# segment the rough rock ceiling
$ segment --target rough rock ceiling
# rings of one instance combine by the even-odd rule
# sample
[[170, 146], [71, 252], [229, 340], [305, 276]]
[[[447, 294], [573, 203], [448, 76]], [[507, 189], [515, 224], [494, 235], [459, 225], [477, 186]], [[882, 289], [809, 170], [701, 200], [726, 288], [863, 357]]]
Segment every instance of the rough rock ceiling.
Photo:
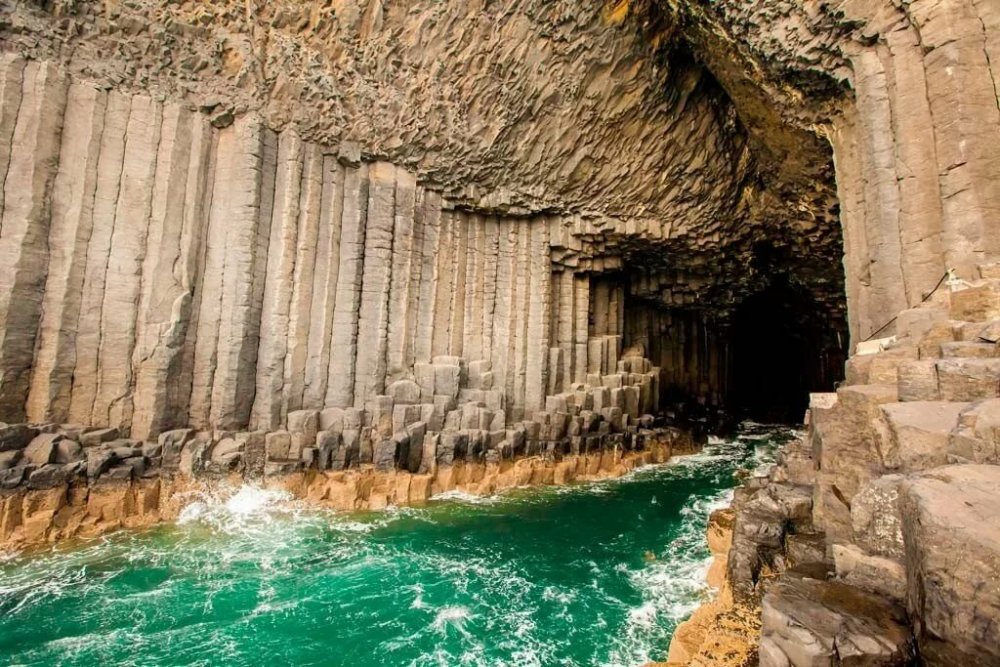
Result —
[[[0, 26], [12, 43], [4, 47], [63, 61], [80, 78], [123, 89], [148, 91], [183, 100], [226, 123], [229, 115], [256, 111], [274, 128], [296, 127], [305, 138], [415, 168], [424, 183], [438, 185], [449, 200], [472, 209], [519, 214], [574, 213], [602, 231], [583, 238], [585, 251], [618, 257], [648, 285], [663, 285], [648, 295], [667, 304], [724, 309], [768, 279], [753, 259], [756, 250], [781, 259], [777, 266], [840, 318], [843, 310], [840, 238], [830, 148], [815, 129], [824, 109], [815, 102], [836, 97], [839, 90], [827, 74], [838, 66], [820, 47], [823, 74], [803, 74], [801, 67], [766, 72], [746, 55], [745, 34], [758, 18], [739, 3], [515, 0], [455, 2], [428, 0], [365, 0], [205, 2], [56, 0], [37, 4], [19, 3]], [[777, 12], [797, 12], [789, 3], [773, 3]], [[800, 50], [811, 55], [808, 33]]]

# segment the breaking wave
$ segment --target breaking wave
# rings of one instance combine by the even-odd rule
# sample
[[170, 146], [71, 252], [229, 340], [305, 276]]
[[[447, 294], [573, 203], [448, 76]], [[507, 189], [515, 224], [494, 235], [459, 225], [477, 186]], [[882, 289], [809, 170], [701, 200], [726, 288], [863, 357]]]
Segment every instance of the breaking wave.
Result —
[[636, 665], [664, 658], [673, 629], [710, 593], [704, 580], [710, 557], [703, 534], [709, 513], [730, 502], [736, 469], [753, 469], [772, 461], [773, 442], [790, 434], [759, 429], [732, 440], [712, 440], [703, 452], [633, 471], [623, 479], [481, 497], [458, 493], [440, 494], [425, 508], [393, 508], [384, 512], [341, 514], [309, 508], [282, 491], [249, 485], [190, 495], [175, 525], [113, 535], [70, 548], [60, 547], [41, 554], [4, 554], [0, 559], [0, 661], [11, 664], [254, 665], [265, 655], [273, 662], [304, 664], [451, 666]]

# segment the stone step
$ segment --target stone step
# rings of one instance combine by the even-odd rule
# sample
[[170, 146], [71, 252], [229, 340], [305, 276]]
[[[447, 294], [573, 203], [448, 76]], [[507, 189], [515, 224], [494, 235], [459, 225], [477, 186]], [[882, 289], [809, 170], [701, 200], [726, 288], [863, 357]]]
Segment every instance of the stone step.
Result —
[[959, 425], [953, 432], [949, 440], [949, 462], [962, 463], [1000, 464], [1000, 399], [990, 399], [973, 404], [960, 415]]
[[952, 291], [950, 295], [950, 315], [952, 319], [977, 322], [990, 320], [1000, 317], [1000, 280], [986, 280]]
[[881, 421], [876, 429], [879, 435], [878, 452], [883, 472], [916, 472], [947, 464], [950, 433], [958, 426], [960, 414], [968, 407], [969, 403], [942, 401], [915, 401], [902, 403], [892, 403], [881, 405]]
[[997, 347], [994, 343], [985, 342], [958, 341], [942, 343], [940, 347], [942, 358], [991, 358], [996, 357]]
[[1000, 606], [1000, 535], [1000, 467], [988, 465], [959, 465], [943, 467], [901, 484], [900, 501], [905, 535], [908, 597], [911, 616], [919, 618], [922, 632], [917, 638], [921, 657], [926, 664], [945, 665], [1000, 665], [1000, 624], [996, 623]]
[[943, 359], [936, 362], [940, 399], [948, 401], [971, 401], [994, 398], [1000, 395], [1000, 359]]

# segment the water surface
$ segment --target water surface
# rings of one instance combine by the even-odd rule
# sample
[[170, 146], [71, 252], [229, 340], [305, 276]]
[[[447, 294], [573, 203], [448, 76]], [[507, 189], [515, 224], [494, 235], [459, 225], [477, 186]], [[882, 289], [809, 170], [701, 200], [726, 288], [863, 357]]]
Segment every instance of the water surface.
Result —
[[308, 509], [277, 492], [245, 487], [212, 497], [193, 497], [177, 524], [117, 534], [81, 545], [28, 555], [7, 554], [0, 561], [0, 665], [437, 665], [458, 666], [640, 665], [651, 659], [664, 659], [673, 629], [703, 600], [709, 554], [703, 537], [708, 513], [729, 501], [737, 468], [757, 466], [783, 435], [774, 431], [714, 442], [703, 453], [634, 472], [623, 479], [558, 488], [522, 489], [482, 500], [452, 494], [423, 508], [348, 515]]

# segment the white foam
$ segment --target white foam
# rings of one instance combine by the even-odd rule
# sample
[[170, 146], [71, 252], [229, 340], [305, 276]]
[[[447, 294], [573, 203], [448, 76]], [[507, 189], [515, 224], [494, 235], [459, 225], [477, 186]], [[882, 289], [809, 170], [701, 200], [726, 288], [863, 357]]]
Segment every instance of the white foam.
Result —
[[640, 606], [629, 610], [628, 621], [630, 624], [642, 627], [650, 627], [655, 624], [658, 613], [656, 606], [651, 602], [647, 602]]
[[444, 634], [450, 626], [462, 632], [465, 633], [464, 626], [465, 622], [473, 617], [472, 613], [466, 606], [448, 606], [440, 609], [431, 625], [432, 628], [440, 633]]
[[437, 494], [431, 497], [431, 500], [442, 501], [452, 501], [470, 504], [492, 504], [498, 501], [499, 497], [496, 495], [477, 495], [456, 489]]
[[193, 494], [195, 499], [183, 508], [178, 517], [177, 523], [181, 525], [203, 523], [218, 529], [225, 530], [242, 527], [250, 518], [256, 522], [270, 520], [276, 512], [287, 512], [296, 509], [291, 494], [282, 490], [264, 488], [251, 484], [245, 484], [237, 488], [223, 486], [208, 492]]

